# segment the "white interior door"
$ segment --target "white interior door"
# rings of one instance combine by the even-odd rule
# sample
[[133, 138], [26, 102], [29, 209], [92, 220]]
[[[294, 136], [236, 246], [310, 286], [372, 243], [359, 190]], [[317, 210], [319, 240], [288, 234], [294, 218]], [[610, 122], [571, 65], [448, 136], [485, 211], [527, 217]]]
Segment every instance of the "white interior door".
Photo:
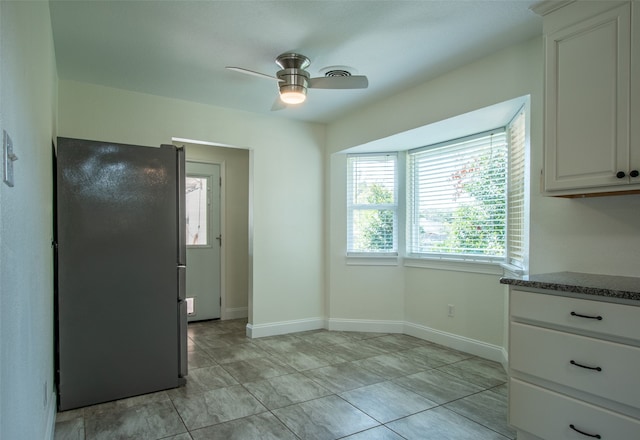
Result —
[[186, 201], [187, 253], [186, 292], [189, 321], [195, 321], [220, 318], [221, 298], [221, 245], [220, 208], [220, 165], [207, 163], [186, 161]]

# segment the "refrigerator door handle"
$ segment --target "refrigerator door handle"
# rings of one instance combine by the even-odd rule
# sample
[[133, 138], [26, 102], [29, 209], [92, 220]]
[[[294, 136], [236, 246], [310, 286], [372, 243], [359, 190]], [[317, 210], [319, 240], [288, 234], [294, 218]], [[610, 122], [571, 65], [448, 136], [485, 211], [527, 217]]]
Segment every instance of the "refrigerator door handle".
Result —
[[177, 147], [177, 191], [178, 217], [177, 221], [178, 225], [178, 265], [186, 265], [186, 216], [185, 212], [186, 187], [185, 158], [185, 151], [184, 147]]
[[178, 301], [184, 301], [186, 298], [186, 265], [177, 265], [178, 277]]

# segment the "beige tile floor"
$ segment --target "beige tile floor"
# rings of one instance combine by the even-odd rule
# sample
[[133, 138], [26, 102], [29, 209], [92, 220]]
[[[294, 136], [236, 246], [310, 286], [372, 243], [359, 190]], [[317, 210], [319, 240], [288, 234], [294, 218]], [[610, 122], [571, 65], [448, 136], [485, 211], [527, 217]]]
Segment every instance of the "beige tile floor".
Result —
[[506, 425], [506, 376], [502, 367], [498, 364], [405, 335], [355, 332], [313, 331], [251, 340], [245, 336], [246, 320], [198, 322], [189, 326], [189, 374], [186, 386], [179, 388], [65, 412], [57, 414], [55, 440], [207, 440], [212, 439], [235, 440], [267, 439], [436, 440], [502, 440], [515, 438], [515, 432]]

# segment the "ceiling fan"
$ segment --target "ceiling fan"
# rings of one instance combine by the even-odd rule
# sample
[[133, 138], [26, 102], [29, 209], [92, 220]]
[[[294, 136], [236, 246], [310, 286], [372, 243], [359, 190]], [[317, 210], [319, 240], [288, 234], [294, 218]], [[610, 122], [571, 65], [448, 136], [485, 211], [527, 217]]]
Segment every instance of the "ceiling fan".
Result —
[[226, 68], [233, 71], [278, 81], [279, 97], [272, 110], [283, 108], [283, 104], [299, 104], [305, 101], [308, 88], [329, 89], [362, 89], [368, 87], [368, 80], [366, 76], [360, 75], [352, 75], [345, 67], [326, 68], [322, 70], [325, 76], [311, 78], [309, 73], [305, 70], [310, 64], [310, 60], [305, 56], [297, 53], [287, 52], [278, 56], [275, 61], [281, 69], [273, 76], [239, 67], [227, 66]]

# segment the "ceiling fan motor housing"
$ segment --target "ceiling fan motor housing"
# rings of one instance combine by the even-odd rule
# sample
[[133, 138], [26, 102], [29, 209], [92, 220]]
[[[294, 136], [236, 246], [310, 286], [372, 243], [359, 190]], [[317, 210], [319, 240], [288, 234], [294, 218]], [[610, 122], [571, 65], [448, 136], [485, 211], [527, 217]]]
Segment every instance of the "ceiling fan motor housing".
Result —
[[291, 68], [298, 69], [306, 69], [310, 64], [310, 60], [306, 56], [295, 53], [283, 53], [276, 58], [276, 64], [282, 68], [280, 69], [287, 69]]
[[305, 93], [308, 87], [309, 73], [303, 70], [295, 68], [286, 68], [278, 71], [276, 75], [278, 79], [280, 79], [279, 85], [281, 93], [285, 91], [297, 91]]
[[280, 66], [281, 70], [277, 72], [276, 76], [280, 80], [279, 84], [280, 94], [292, 92], [302, 93], [306, 95], [310, 76], [304, 69], [310, 65], [310, 60], [306, 57], [302, 55], [294, 53], [284, 53], [277, 57], [276, 64]]

